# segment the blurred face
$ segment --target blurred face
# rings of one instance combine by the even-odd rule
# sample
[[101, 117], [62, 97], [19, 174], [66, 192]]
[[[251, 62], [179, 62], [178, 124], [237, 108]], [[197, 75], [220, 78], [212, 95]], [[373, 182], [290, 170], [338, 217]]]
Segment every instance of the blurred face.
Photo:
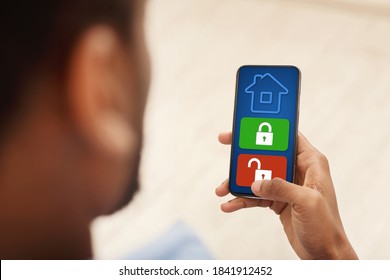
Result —
[[143, 125], [143, 117], [150, 81], [150, 60], [146, 44], [144, 29], [144, 12], [145, 8], [144, 1], [137, 1], [137, 6], [135, 19], [132, 32], [135, 35], [128, 47], [130, 69], [130, 74], [132, 77], [132, 88], [128, 91], [132, 93], [128, 104], [129, 110], [130, 125], [135, 128], [138, 145], [134, 153], [129, 160], [131, 166], [128, 170], [128, 178], [125, 187], [124, 193], [120, 198], [115, 206], [110, 212], [113, 212], [126, 205], [131, 201], [134, 195], [139, 190], [139, 169], [141, 157]]
[[0, 165], [1, 180], [0, 225], [0, 256], [36, 258], [90, 258], [88, 231], [89, 224], [97, 216], [112, 213], [128, 203], [139, 188], [138, 177], [142, 146], [143, 118], [150, 78], [150, 64], [143, 31], [144, 1], [137, 1], [132, 11], [131, 38], [125, 38], [109, 21], [95, 22], [85, 26], [76, 37], [65, 58], [62, 50], [55, 49], [63, 34], [74, 32], [68, 18], [58, 24], [59, 31], [47, 44], [53, 48], [37, 58], [39, 63], [31, 63], [20, 83], [22, 101], [11, 127], [2, 140], [2, 153]]
[[71, 141], [79, 151], [73, 158], [72, 169], [67, 177], [75, 177], [74, 181], [67, 184], [76, 188], [73, 192], [78, 193], [85, 199], [81, 202], [90, 214], [90, 219], [99, 215], [112, 213], [129, 202], [138, 188], [138, 174], [141, 156], [143, 125], [143, 118], [150, 77], [150, 64], [144, 36], [144, 6], [143, 1], [136, 1], [132, 11], [132, 19], [128, 23], [131, 27], [129, 38], [124, 40], [111, 25], [99, 24], [91, 26], [82, 34], [75, 47], [69, 62], [68, 87], [68, 101], [70, 109]]

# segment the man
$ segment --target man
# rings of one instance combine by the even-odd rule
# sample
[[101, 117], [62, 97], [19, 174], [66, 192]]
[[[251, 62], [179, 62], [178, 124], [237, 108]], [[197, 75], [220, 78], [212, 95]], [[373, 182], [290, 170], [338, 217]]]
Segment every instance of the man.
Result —
[[149, 65], [142, 30], [144, 4], [140, 1], [110, 0], [63, 0], [13, 1], [2, 2], [0, 58], [1, 101], [0, 212], [0, 259], [84, 259], [92, 257], [89, 227], [91, 221], [97, 216], [112, 213], [130, 201], [137, 189], [137, 178], [142, 140], [142, 123], [149, 77]]
[[[129, 202], [138, 188], [137, 174], [142, 144], [142, 123], [149, 78], [149, 64], [142, 29], [144, 1], [108, 0], [39, 0], [35, 1], [6, 1], [2, 6], [2, 14], [0, 54], [1, 107], [0, 148], [0, 259], [81, 259], [92, 258], [89, 225], [95, 217], [113, 212]], [[224, 211], [231, 212], [246, 207], [260, 206], [269, 207], [279, 214], [291, 244], [301, 258], [357, 258], [342, 228], [327, 162], [304, 138], [300, 135], [298, 154], [298, 186], [278, 179], [261, 183], [256, 181], [252, 187], [254, 192], [265, 199], [260, 200], [236, 199], [221, 206]], [[221, 134], [220, 141], [228, 145], [231, 141], [231, 134]], [[226, 195], [228, 191], [225, 183], [217, 189], [218, 196]]]

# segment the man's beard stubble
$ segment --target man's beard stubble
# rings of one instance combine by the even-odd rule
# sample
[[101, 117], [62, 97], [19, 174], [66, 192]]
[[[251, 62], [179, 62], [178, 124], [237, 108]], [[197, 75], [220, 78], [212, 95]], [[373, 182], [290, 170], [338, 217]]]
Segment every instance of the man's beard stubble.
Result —
[[120, 199], [117, 203], [113, 208], [108, 214], [112, 214], [117, 211], [121, 210], [121, 209], [129, 204], [132, 200], [140, 188], [139, 177], [139, 169], [141, 158], [141, 149], [138, 149], [132, 163], [128, 165], [133, 167], [128, 174], [129, 174], [126, 187], [124, 188], [124, 192]]

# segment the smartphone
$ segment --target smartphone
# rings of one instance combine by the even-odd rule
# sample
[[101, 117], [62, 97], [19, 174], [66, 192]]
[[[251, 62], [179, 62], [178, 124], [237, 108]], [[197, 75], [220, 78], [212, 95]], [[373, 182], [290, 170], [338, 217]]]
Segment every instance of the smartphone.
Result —
[[300, 70], [294, 66], [261, 66], [247, 65], [239, 68], [237, 74], [233, 127], [229, 181], [229, 188], [231, 193], [236, 196], [256, 197], [251, 190], [251, 184], [258, 180], [269, 180], [276, 177], [284, 179], [290, 182], [294, 182], [296, 155], [296, 148], [299, 112], [300, 82]]

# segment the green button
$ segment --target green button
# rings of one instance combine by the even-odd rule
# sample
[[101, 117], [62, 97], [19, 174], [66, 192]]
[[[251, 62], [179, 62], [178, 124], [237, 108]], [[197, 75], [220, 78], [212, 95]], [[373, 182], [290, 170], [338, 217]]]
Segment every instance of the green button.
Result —
[[266, 150], [284, 151], [288, 149], [289, 125], [289, 121], [286, 119], [260, 118], [246, 118], [241, 119], [239, 145], [241, 149]]

